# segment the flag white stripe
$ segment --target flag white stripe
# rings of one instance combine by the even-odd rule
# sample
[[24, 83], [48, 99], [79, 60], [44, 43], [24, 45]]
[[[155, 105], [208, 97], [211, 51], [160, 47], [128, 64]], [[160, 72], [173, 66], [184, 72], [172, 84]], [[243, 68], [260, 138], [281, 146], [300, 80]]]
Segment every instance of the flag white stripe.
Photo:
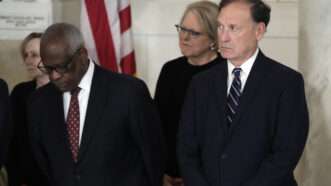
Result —
[[[134, 55], [130, 55], [134, 52], [133, 43], [132, 30], [130, 25], [122, 25], [122, 28], [128, 26], [130, 27], [125, 30], [121, 32], [121, 21], [125, 23], [122, 24], [128, 24], [127, 20], [122, 20], [125, 19], [131, 19], [131, 17], [127, 17], [130, 15], [130, 9], [126, 9], [130, 6], [130, 0], [103, 0], [104, 2], [106, 13], [113, 43], [113, 48], [118, 72], [122, 72], [124, 70], [120, 68], [122, 67], [125, 68], [125, 73], [135, 73], [135, 66]], [[93, 31], [90, 24], [86, 7], [85, 0], [81, 0], [81, 29], [85, 42], [85, 46], [87, 49], [90, 57], [96, 61], [96, 63], [100, 64], [97, 53], [95, 39], [94, 41]], [[128, 56], [129, 54], [130, 56], [129, 61], [125, 59], [123, 66], [121, 66], [121, 59]], [[102, 52], [106, 52], [110, 49], [105, 48]], [[120, 11], [126, 11], [122, 15]], [[119, 15], [123, 16], [121, 20]]]
[[121, 42], [126, 44], [121, 46], [121, 57], [124, 57], [132, 52], [133, 50], [132, 34], [131, 29], [129, 29], [123, 33], [121, 38], [122, 40]]
[[83, 0], [81, 2], [82, 7], [81, 16], [81, 22], [80, 26], [85, 43], [84, 44], [86, 48], [88, 51], [89, 56], [98, 64], [100, 64], [97, 53], [93, 35], [92, 32], [88, 16], [85, 1]]
[[124, 9], [130, 5], [130, 1], [128, 0], [120, 0], [119, 3], [119, 11], [123, 10]]
[[120, 23], [118, 11], [119, 3], [120, 0], [105, 0], [105, 6], [107, 13], [109, 24], [109, 25], [111, 32], [114, 46], [115, 50], [116, 60], [119, 71], [120, 69], [119, 65], [121, 58], [120, 52], [121, 42]]

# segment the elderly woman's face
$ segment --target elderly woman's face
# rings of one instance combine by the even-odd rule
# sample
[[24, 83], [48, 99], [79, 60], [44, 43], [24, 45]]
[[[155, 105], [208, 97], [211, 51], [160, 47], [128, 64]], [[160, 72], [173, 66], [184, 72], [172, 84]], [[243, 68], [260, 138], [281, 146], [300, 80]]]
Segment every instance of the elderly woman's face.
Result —
[[27, 70], [29, 74], [32, 78], [35, 78], [41, 75], [42, 75], [42, 73], [37, 67], [37, 66], [41, 60], [40, 55], [40, 38], [35, 38], [31, 40], [26, 44], [23, 55], [23, 61], [26, 66]]
[[183, 55], [189, 58], [193, 58], [202, 56], [206, 54], [206, 53], [210, 51], [210, 46], [212, 42], [204, 31], [198, 20], [193, 12], [192, 11], [187, 13], [182, 22], [178, 31], [179, 33], [179, 46], [181, 51]]

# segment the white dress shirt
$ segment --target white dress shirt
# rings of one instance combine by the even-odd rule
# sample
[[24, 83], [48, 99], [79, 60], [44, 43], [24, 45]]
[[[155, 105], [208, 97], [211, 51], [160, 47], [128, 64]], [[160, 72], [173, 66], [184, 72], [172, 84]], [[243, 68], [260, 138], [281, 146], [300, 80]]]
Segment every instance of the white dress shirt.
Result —
[[239, 67], [235, 67], [231, 62], [230, 60], [227, 60], [228, 68], [228, 73], [227, 90], [227, 94], [229, 94], [230, 89], [232, 82], [234, 78], [234, 74], [232, 74], [233, 69], [236, 68], [241, 68], [240, 78], [242, 86], [240, 91], [243, 92], [246, 82], [252, 67], [257, 57], [259, 50], [258, 48], [257, 48], [254, 54], [246, 61], [240, 66]]
[[[89, 65], [88, 69], [81, 80], [78, 86], [78, 87], [82, 88], [81, 89], [78, 96], [79, 105], [80, 119], [79, 139], [79, 146], [80, 144], [84, 126], [88, 102], [90, 93], [93, 75], [95, 66], [91, 59], [90, 61], [89, 59]], [[65, 117], [65, 121], [66, 121], [69, 109], [70, 102], [71, 96], [70, 91], [68, 91], [63, 93], [63, 102]]]

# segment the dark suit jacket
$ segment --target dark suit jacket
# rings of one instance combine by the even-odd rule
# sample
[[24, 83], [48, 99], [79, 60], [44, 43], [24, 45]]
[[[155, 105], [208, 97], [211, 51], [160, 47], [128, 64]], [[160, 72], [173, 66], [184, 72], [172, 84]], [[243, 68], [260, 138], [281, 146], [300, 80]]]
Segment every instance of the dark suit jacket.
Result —
[[9, 186], [20, 186], [23, 184], [30, 186], [47, 186], [45, 179], [40, 170], [35, 160], [31, 151], [28, 134], [28, 127], [26, 114], [27, 107], [27, 103], [28, 99], [31, 95], [36, 89], [36, 80], [25, 82], [20, 83], [14, 87], [10, 95], [11, 106], [12, 120], [12, 137], [10, 141], [9, 147], [8, 158], [6, 166], [8, 177]]
[[238, 110], [231, 127], [227, 127], [226, 116], [227, 84], [228, 68], [225, 62], [206, 72], [198, 75], [192, 81], [182, 115], [182, 120], [180, 126], [178, 151], [181, 171], [184, 178], [185, 186], [297, 186], [293, 175], [293, 171], [303, 151], [307, 136], [308, 128], [308, 116], [305, 98], [303, 78], [299, 73], [268, 58], [260, 52], [252, 68], [241, 97]]
[[62, 97], [62, 93], [56, 89], [53, 84], [49, 84], [37, 90], [32, 99], [29, 109], [29, 120], [30, 124], [31, 140], [37, 160], [43, 171], [48, 177], [50, 184], [54, 186], [134, 186], [160, 186], [162, 178], [162, 160], [161, 156], [162, 152], [160, 122], [145, 84], [141, 81], [131, 77], [106, 71], [97, 66], [94, 72], [84, 128], [77, 163], [72, 160], [71, 155], [64, 118], [64, 114]]
[[6, 159], [7, 150], [9, 142], [11, 130], [10, 115], [9, 98], [8, 87], [6, 83], [6, 82], [1, 79], [0, 80], [0, 169], [4, 163], [5, 163]]

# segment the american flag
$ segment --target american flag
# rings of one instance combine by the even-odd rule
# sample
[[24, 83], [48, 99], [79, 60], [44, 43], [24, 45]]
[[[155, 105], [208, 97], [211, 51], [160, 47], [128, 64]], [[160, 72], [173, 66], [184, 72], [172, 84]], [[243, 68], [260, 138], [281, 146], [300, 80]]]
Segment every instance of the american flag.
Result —
[[82, 0], [81, 19], [81, 29], [89, 55], [100, 65], [115, 72], [123, 73], [132, 75], [136, 73], [136, 69], [132, 37], [131, 20], [131, 15], [130, 0]]

